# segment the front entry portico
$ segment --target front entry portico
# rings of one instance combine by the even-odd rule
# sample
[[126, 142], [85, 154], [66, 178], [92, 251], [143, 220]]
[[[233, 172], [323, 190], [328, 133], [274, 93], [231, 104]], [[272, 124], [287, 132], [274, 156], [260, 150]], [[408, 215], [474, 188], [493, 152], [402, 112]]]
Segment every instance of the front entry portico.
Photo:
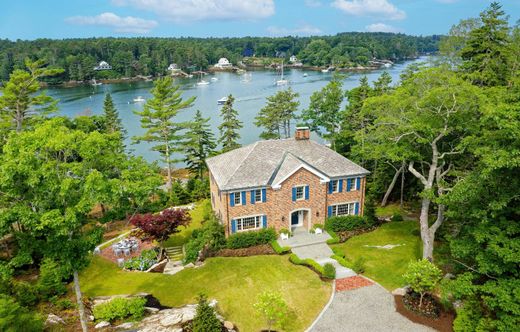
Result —
[[290, 227], [291, 231], [295, 231], [294, 230], [299, 227], [302, 227], [308, 230], [310, 227], [309, 223], [310, 209], [299, 209], [301, 210], [296, 210], [291, 212], [290, 217]]

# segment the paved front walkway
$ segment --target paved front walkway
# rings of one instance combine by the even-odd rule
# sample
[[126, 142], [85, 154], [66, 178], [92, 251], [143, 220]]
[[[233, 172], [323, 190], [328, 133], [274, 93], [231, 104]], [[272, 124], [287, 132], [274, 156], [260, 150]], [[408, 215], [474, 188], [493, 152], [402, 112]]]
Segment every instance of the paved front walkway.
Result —
[[336, 280], [337, 285], [343, 282], [346, 286], [342, 289], [348, 289], [341, 292], [339, 286], [330, 305], [309, 330], [313, 332], [330, 332], [357, 331], [364, 332], [368, 331], [379, 332], [386, 332], [391, 331], [400, 332], [404, 331], [423, 332], [436, 331], [428, 327], [412, 322], [397, 312], [396, 313], [393, 295], [382, 287], [376, 284], [372, 284], [368, 281], [362, 282], [361, 277], [354, 277], [343, 280]]

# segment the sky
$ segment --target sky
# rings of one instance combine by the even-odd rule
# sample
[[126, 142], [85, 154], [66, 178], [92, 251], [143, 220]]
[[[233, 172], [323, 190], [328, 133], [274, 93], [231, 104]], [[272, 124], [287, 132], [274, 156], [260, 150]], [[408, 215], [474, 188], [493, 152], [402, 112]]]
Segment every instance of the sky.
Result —
[[[30, 40], [40, 38], [48, 38], [123, 37], [148, 36], [157, 37], [191, 37], [292, 36], [332, 35], [340, 32], [359, 31], [399, 32], [414, 35], [446, 34], [451, 26], [466, 18], [475, 17], [489, 5], [490, 1], [484, 0], [60, 0], [0, 0], [0, 38]], [[520, 19], [520, 0], [503, 0], [504, 11], [511, 15], [511, 24]]]

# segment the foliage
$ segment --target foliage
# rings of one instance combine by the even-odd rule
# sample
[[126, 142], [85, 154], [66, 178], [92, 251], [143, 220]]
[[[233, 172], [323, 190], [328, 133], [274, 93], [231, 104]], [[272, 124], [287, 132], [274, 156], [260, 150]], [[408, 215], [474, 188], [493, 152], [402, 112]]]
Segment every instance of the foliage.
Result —
[[341, 232], [354, 230], [359, 229], [367, 228], [373, 225], [367, 221], [366, 217], [362, 216], [347, 215], [345, 216], [335, 216], [327, 218], [325, 224], [325, 228], [334, 232]]
[[216, 315], [215, 309], [209, 305], [206, 295], [200, 294], [198, 298], [198, 305], [196, 310], [196, 314], [192, 322], [192, 332], [222, 332], [222, 324], [219, 320]]
[[254, 304], [254, 307], [260, 315], [261, 315], [265, 318], [268, 328], [270, 332], [272, 327], [276, 327], [283, 328], [288, 315], [289, 308], [281, 293], [277, 292], [263, 291], [258, 297], [258, 302]]
[[227, 239], [227, 248], [232, 249], [246, 248], [254, 246], [263, 244], [267, 244], [276, 239], [276, 231], [272, 228], [266, 228], [256, 231], [252, 231], [242, 232], [230, 235]]
[[105, 119], [105, 124], [107, 133], [111, 134], [115, 133], [119, 133], [122, 139], [126, 132], [122, 124], [122, 121], [116, 108], [110, 93], [106, 93], [103, 105], [103, 115]]
[[321, 276], [325, 277], [324, 272], [324, 268], [318, 263], [314, 260], [310, 258], [304, 259], [299, 258], [296, 254], [292, 253], [289, 256], [289, 261], [294, 264], [297, 265], [301, 265], [309, 267]]
[[297, 99], [299, 95], [290, 88], [279, 91], [274, 95], [267, 98], [267, 104], [263, 107], [255, 118], [254, 124], [265, 129], [259, 136], [263, 139], [278, 139], [291, 137], [291, 121], [296, 118], [295, 112], [296, 113], [300, 103]]
[[218, 141], [222, 146], [222, 152], [226, 152], [237, 148], [241, 146], [238, 142], [240, 138], [239, 130], [243, 127], [243, 123], [238, 119], [238, 112], [233, 108], [234, 98], [232, 95], [229, 95], [226, 101], [221, 110], [220, 115], [222, 119], [222, 123], [218, 127], [220, 135]]
[[124, 319], [129, 317], [133, 320], [138, 320], [144, 315], [145, 309], [146, 299], [141, 297], [125, 298], [118, 297], [111, 300], [107, 302], [96, 305], [93, 309], [93, 314], [96, 320], [101, 321], [107, 321], [111, 322], [118, 319]]
[[200, 111], [197, 109], [193, 121], [188, 124], [188, 129], [185, 135], [184, 148], [185, 160], [187, 167], [198, 179], [202, 179], [205, 171], [207, 170], [205, 160], [213, 154], [216, 147], [216, 144], [214, 136], [210, 128], [209, 122], [209, 118], [203, 118]]
[[279, 255], [287, 254], [287, 253], [291, 252], [291, 248], [287, 246], [280, 246], [280, 245], [277, 240], [274, 240], [270, 242], [270, 243], [274, 251]]
[[361, 257], [357, 257], [352, 264], [352, 269], [355, 272], [360, 274], [365, 272], [366, 267], [365, 264], [365, 260], [363, 256], [359, 256]]
[[158, 151], [163, 157], [163, 159], [167, 166], [168, 176], [167, 188], [171, 190], [172, 180], [171, 172], [173, 159], [171, 157], [174, 152], [182, 152], [181, 142], [182, 138], [181, 130], [185, 129], [185, 124], [176, 122], [175, 119], [180, 111], [190, 107], [193, 103], [196, 97], [193, 97], [183, 100], [178, 85], [174, 85], [173, 79], [168, 76], [154, 81], [154, 86], [151, 91], [153, 97], [147, 100], [142, 111], [135, 111], [133, 112], [141, 117], [141, 127], [146, 130], [144, 135], [134, 137], [134, 142], [138, 143], [142, 141], [155, 143], [151, 150]]
[[202, 178], [190, 178], [186, 184], [186, 190], [190, 195], [191, 201], [198, 201], [204, 199], [209, 198], [210, 194], [210, 190], [209, 179], [206, 177]]
[[187, 227], [192, 219], [185, 209], [166, 209], [159, 213], [155, 214], [150, 213], [144, 214], [137, 214], [131, 219], [131, 223], [142, 231], [148, 236], [157, 241], [162, 242], [168, 239], [172, 234], [180, 232], [179, 227], [182, 226]]
[[393, 214], [390, 220], [393, 222], [397, 222], [402, 221], [404, 220], [401, 214], [397, 213], [396, 213], [394, 214]]
[[37, 285], [38, 292], [43, 299], [48, 299], [53, 296], [57, 295], [61, 295], [66, 293], [66, 288], [62, 280], [64, 276], [63, 272], [58, 264], [53, 260], [49, 258], [45, 258], [40, 265], [40, 272]]
[[[352, 269], [353, 269], [352, 263], [348, 261], [345, 257], [337, 254], [334, 254], [330, 257], [335, 260], [341, 265], [347, 268]], [[359, 272], [355, 271], [357, 273], [361, 273], [363, 272]]]
[[23, 306], [28, 307], [32, 306], [36, 304], [38, 300], [38, 289], [32, 284], [28, 282], [24, 281], [17, 281], [12, 284], [13, 288], [13, 295], [18, 303]]
[[157, 263], [158, 255], [156, 250], [151, 249], [149, 250], [143, 250], [139, 257], [134, 257], [127, 260], [122, 264], [125, 269], [132, 270], [145, 271]]
[[291, 231], [290, 230], [286, 228], [283, 228], [279, 230], [280, 235], [281, 234], [284, 234], [291, 235]]
[[325, 263], [323, 267], [323, 276], [326, 278], [330, 279], [334, 279], [336, 275], [336, 270], [333, 264], [331, 263]]
[[189, 241], [186, 243], [185, 252], [184, 263], [196, 262], [200, 251], [206, 246], [209, 251], [216, 251], [226, 246], [226, 242], [224, 228], [216, 219], [213, 215], [210, 219], [204, 222], [201, 229], [194, 230]]
[[436, 286], [440, 280], [442, 276], [442, 271], [427, 259], [423, 258], [423, 259], [413, 262], [408, 265], [407, 270], [403, 277], [405, 281], [410, 287], [413, 291], [420, 294], [420, 299], [419, 306], [422, 306], [423, 298], [425, 294], [432, 291]]
[[32, 332], [43, 331], [43, 323], [40, 317], [17, 303], [10, 297], [0, 294], [0, 331], [11, 332], [25, 331]]

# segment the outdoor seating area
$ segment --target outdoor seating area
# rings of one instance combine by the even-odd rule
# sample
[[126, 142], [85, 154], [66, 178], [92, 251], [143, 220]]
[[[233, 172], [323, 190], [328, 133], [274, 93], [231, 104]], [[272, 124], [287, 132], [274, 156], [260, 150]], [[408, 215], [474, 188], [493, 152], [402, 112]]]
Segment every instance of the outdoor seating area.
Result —
[[112, 251], [114, 252], [115, 256], [122, 256], [120, 255], [128, 256], [133, 252], [135, 252], [139, 250], [139, 244], [138, 240], [134, 238], [129, 238], [131, 239], [124, 239], [112, 245]]
[[125, 238], [108, 246], [101, 250], [100, 255], [105, 258], [111, 261], [120, 265], [125, 261], [131, 258], [140, 256], [142, 251], [150, 249], [155, 246], [149, 241], [143, 241], [137, 238], [131, 237], [129, 238]]
[[310, 245], [320, 243], [324, 243], [332, 237], [326, 232], [320, 229], [319, 233], [316, 228], [313, 233], [302, 227], [297, 227], [292, 230], [291, 235], [286, 234], [282, 233], [278, 239], [278, 243], [282, 246], [296, 247]]

